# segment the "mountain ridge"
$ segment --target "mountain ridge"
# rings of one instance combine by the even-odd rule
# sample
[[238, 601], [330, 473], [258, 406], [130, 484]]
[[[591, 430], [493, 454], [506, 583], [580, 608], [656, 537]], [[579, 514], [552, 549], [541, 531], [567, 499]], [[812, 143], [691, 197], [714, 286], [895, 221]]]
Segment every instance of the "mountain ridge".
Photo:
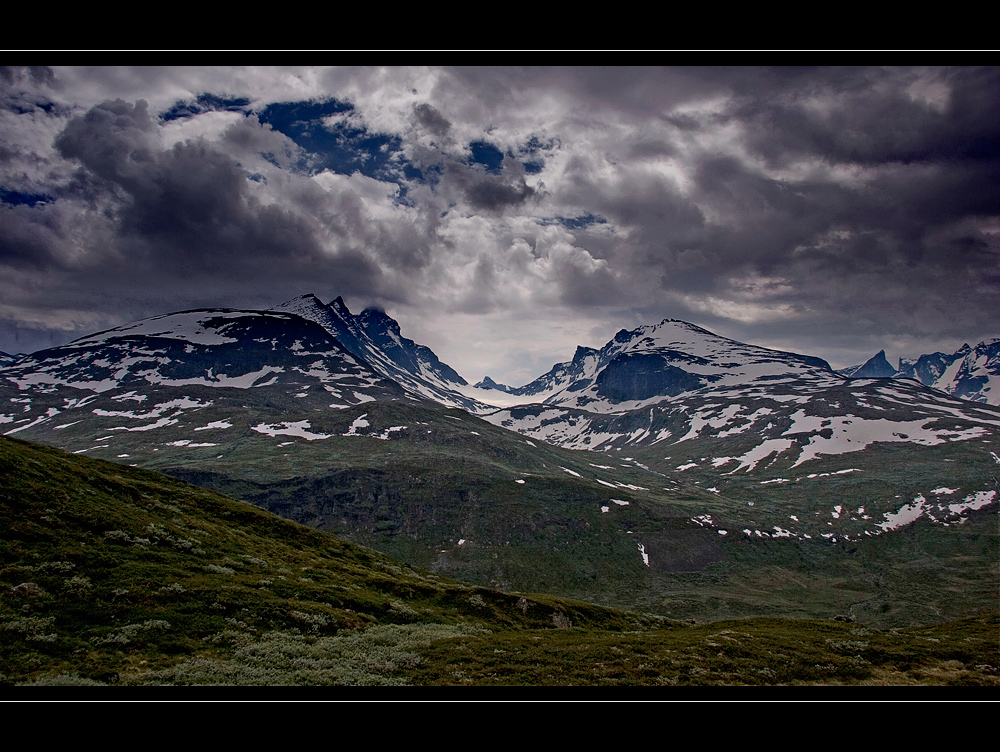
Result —
[[980, 341], [974, 348], [965, 343], [953, 353], [935, 352], [913, 357], [899, 357], [897, 368], [893, 368], [886, 358], [883, 350], [861, 365], [840, 369], [836, 372], [848, 378], [888, 378], [913, 379], [924, 385], [965, 400], [1000, 405], [1000, 337]]
[[[927, 536], [928, 546], [967, 519], [986, 520], [996, 507], [995, 470], [1000, 408], [959, 400], [910, 380], [846, 379], [818, 359], [738, 343], [677, 321], [622, 331], [601, 350], [578, 348], [581, 368], [552, 392], [561, 402], [537, 403], [476, 414], [420, 394], [429, 367], [398, 383], [368, 363], [390, 370], [428, 361], [377, 314], [374, 337], [341, 304], [300, 297], [294, 305], [327, 324], [291, 312], [205, 309], [134, 322], [0, 370], [0, 430], [93, 457], [169, 472], [434, 571], [495, 588], [549, 592], [659, 613], [710, 616], [775, 613], [830, 615], [841, 592], [828, 586], [854, 568], [849, 552], [863, 543], [875, 558], [896, 547], [900, 528]], [[749, 601], [746, 588], [773, 590], [772, 559], [797, 561], [790, 571], [807, 571], [821, 557], [829, 577], [808, 605], [787, 587]], [[891, 591], [860, 584], [849, 603], [872, 618], [869, 603], [887, 604], [893, 619], [912, 619], [924, 606], [893, 606]], [[339, 327], [356, 338], [380, 357], [354, 355], [329, 330]], [[382, 350], [382, 335], [418, 361], [394, 360]], [[968, 562], [955, 562], [964, 584]], [[711, 584], [728, 582], [723, 597]]]
[[384, 376], [397, 382], [405, 389], [420, 398], [429, 399], [476, 413], [488, 411], [490, 407], [458, 391], [469, 384], [454, 369], [440, 361], [431, 349], [401, 336], [399, 323], [378, 309], [368, 308], [355, 317], [350, 311], [340, 295], [326, 306], [314, 294], [307, 294], [283, 303], [270, 310], [290, 312], [319, 323], [347, 349]]

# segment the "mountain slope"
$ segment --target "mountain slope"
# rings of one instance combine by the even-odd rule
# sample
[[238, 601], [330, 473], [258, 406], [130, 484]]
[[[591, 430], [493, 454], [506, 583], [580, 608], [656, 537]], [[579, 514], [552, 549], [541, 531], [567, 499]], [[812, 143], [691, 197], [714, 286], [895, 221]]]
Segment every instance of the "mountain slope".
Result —
[[644, 408], [668, 398], [714, 386], [721, 387], [767, 383], [774, 384], [792, 379], [831, 384], [837, 377], [822, 359], [748, 345], [724, 338], [687, 322], [666, 319], [660, 323], [621, 331], [600, 350], [579, 347], [572, 361], [556, 365], [546, 374], [525, 386], [507, 392], [524, 398], [524, 403], [535, 402], [567, 408], [583, 409], [593, 413], [613, 413]]
[[[150, 411], [162, 411], [157, 427], [135, 432], [126, 428], [153, 426], [152, 414], [83, 416], [97, 401], [17, 434], [61, 445], [72, 451], [158, 469], [238, 497], [302, 523], [341, 535], [422, 568], [494, 588], [548, 592], [675, 617], [720, 618], [766, 614], [826, 618], [849, 611], [879, 625], [925, 621], [937, 612], [956, 617], [996, 602], [996, 592], [981, 572], [997, 563], [995, 430], [958, 441], [875, 443], [846, 456], [819, 453], [796, 467], [797, 454], [759, 453], [740, 436], [701, 435], [669, 448], [662, 443], [603, 453], [567, 450], [534, 441], [457, 410], [405, 400], [366, 403], [333, 411], [305, 406], [308, 412], [288, 412], [289, 405], [254, 406], [246, 397], [266, 390], [233, 390], [234, 396], [193, 392], [181, 407], [172, 391], [150, 396]], [[910, 580], [894, 581], [897, 557], [924, 556], [928, 546], [961, 590], [914, 592], [899, 601]], [[851, 551], [861, 545], [869, 572], [884, 572], [876, 582], [862, 577], [850, 591], [834, 585], [863, 564]], [[780, 570], [790, 583], [803, 573], [811, 582], [808, 596], [773, 579]], [[895, 548], [924, 523], [918, 547], [901, 555]], [[954, 424], [941, 432], [954, 434], [976, 428]], [[788, 442], [802, 449], [810, 441], [805, 434]]]
[[366, 309], [358, 316], [352, 315], [340, 296], [327, 306], [312, 294], [298, 297], [272, 309], [288, 312], [320, 324], [348, 350], [383, 376], [396, 382], [409, 392], [422, 399], [430, 399], [452, 407], [459, 407], [474, 413], [489, 410], [488, 406], [463, 394], [459, 390], [468, 383], [450, 367], [442, 363], [429, 348], [402, 337], [398, 322], [377, 309]]
[[0, 521], [6, 532], [0, 543], [0, 687], [32, 686], [239, 685], [593, 685], [944, 684], [997, 685], [996, 615], [908, 630], [880, 631], [848, 622], [764, 619], [687, 625], [549, 596], [511, 594], [468, 586], [394, 562], [373, 552], [162, 475], [80, 457], [0, 437]]
[[[127, 388], [144, 389], [155, 387], [259, 389], [272, 386], [297, 389], [315, 387], [328, 392], [332, 405], [343, 406], [377, 398], [401, 397], [402, 391], [398, 385], [381, 377], [342, 347], [326, 330], [310, 321], [289, 314], [225, 309], [206, 309], [159, 316], [75, 340], [65, 346], [39, 351], [0, 371], [0, 384], [23, 392], [42, 394], [69, 387], [79, 398]], [[75, 400], [68, 398], [65, 403], [68, 407]]]
[[441, 639], [507, 629], [552, 629], [570, 624], [616, 630], [657, 627], [664, 621], [547, 596], [518, 596], [466, 585], [402, 565], [375, 552], [279, 518], [244, 503], [157, 474], [72, 455], [0, 437], [0, 521], [5, 531], [0, 547], [0, 685], [17, 682], [97, 684], [406, 684], [405, 670], [419, 663], [414, 653]]

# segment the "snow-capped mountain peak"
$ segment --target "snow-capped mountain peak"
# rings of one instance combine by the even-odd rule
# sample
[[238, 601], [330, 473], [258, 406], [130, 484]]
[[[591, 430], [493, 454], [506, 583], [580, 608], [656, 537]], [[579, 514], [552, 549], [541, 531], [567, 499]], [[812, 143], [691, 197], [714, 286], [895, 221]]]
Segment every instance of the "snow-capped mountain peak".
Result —
[[892, 369], [881, 352], [863, 365], [840, 370], [841, 374], [852, 378], [873, 377], [889, 377], [914, 379], [925, 385], [965, 400], [1000, 404], [1000, 337], [979, 342], [974, 348], [965, 343], [953, 353], [935, 352], [914, 357], [899, 357], [899, 369]]
[[[124, 388], [197, 387], [245, 389], [285, 385], [291, 388], [314, 382], [328, 387], [338, 406], [401, 394], [398, 385], [384, 379], [345, 349], [325, 328], [306, 318], [286, 312], [221, 309], [202, 309], [152, 317], [77, 339], [64, 346], [39, 351], [3, 371], [2, 380], [21, 389], [57, 389], [66, 387], [98, 394]], [[351, 391], [343, 393], [332, 385], [351, 386]]]
[[324, 304], [313, 295], [304, 295], [277, 306], [273, 310], [288, 311], [317, 322], [333, 335], [348, 350], [384, 376], [395, 381], [414, 396], [477, 412], [488, 411], [490, 407], [462, 393], [467, 383], [454, 369], [440, 361], [430, 349], [402, 336], [400, 324], [385, 312], [375, 308], [367, 308], [357, 315], [351, 313], [342, 297], [338, 297], [328, 304]]

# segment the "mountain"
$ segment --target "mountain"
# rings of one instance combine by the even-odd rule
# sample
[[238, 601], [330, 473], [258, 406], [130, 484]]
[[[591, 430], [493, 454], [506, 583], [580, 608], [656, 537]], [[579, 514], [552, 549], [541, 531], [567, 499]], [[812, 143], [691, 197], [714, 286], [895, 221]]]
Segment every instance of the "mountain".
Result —
[[594, 372], [602, 353], [593, 349], [579, 346], [570, 362], [556, 364], [550, 371], [527, 384], [517, 388], [496, 384], [488, 376], [475, 386], [479, 388], [494, 389], [519, 397], [534, 398], [526, 401], [546, 401], [563, 390], [568, 389], [573, 392], [587, 383], [588, 375]]
[[[287, 395], [312, 388], [323, 393], [330, 407], [342, 407], [376, 399], [399, 398], [404, 394], [397, 384], [380, 376], [346, 350], [334, 337], [315, 323], [290, 314], [226, 309], [203, 309], [158, 316], [78, 339], [64, 346], [39, 351], [0, 371], [0, 382], [27, 394], [74, 393], [63, 402], [67, 409], [89, 396], [127, 389], [147, 389], [151, 387], [257, 389], [273, 386]], [[62, 408], [53, 406], [47, 418], [53, 418]]]
[[486, 375], [482, 380], [474, 385], [476, 389], [500, 391], [509, 394], [514, 393], [515, 389], [504, 384], [496, 382]]
[[383, 376], [396, 382], [413, 395], [473, 412], [489, 411], [490, 407], [457, 391], [469, 384], [453, 369], [440, 361], [430, 349], [402, 336], [399, 323], [378, 309], [367, 308], [356, 317], [351, 313], [340, 296], [327, 306], [310, 293], [271, 309], [294, 314], [315, 322], [324, 328], [348, 350]]
[[643, 408], [667, 398], [713, 386], [751, 385], [758, 383], [778, 383], [790, 379], [825, 381], [834, 376], [828, 363], [822, 359], [748, 345], [719, 336], [687, 322], [666, 319], [658, 324], [620, 331], [600, 350], [579, 346], [571, 362], [557, 364], [547, 373], [523, 387], [505, 390], [510, 394], [524, 397], [524, 401], [604, 413]]
[[[484, 415], [488, 421], [534, 438], [569, 448], [608, 450], [711, 438], [740, 438], [747, 446], [738, 456], [755, 465], [764, 449], [805, 460], [818, 454], [840, 454], [879, 441], [922, 443], [982, 435], [995, 429], [999, 415], [904, 381], [890, 386], [869, 379], [895, 374], [882, 351], [861, 366], [852, 369], [850, 378], [834, 372], [820, 359], [738, 343], [686, 322], [665, 320], [659, 324], [620, 332], [600, 350], [579, 348], [573, 362], [560, 364], [522, 390], [547, 384], [544, 399]], [[951, 420], [965, 421], [971, 432], [953, 432]]]
[[937, 353], [923, 355], [915, 359], [900, 359], [897, 378], [915, 378], [923, 384], [946, 392], [962, 399], [1000, 405], [1000, 337], [978, 343], [973, 349], [966, 343], [953, 354]]
[[965, 400], [1000, 405], [1000, 337], [978, 343], [974, 349], [965, 344], [952, 354], [940, 352], [921, 355], [915, 358], [900, 357], [898, 370], [890, 365], [883, 350], [861, 365], [839, 369], [836, 373], [849, 378], [889, 378], [914, 379], [925, 385]]
[[[775, 615], [828, 618], [843, 613], [880, 625], [959, 616], [995, 604], [995, 588], [981, 574], [998, 560], [995, 518], [1000, 408], [955, 399], [912, 380], [844, 379], [819, 359], [746, 345], [676, 320], [620, 333], [602, 349], [580, 348], [573, 362], [551, 370], [544, 402], [475, 414], [420, 395], [431, 384], [462, 386], [377, 310], [354, 317], [337, 300], [327, 306], [307, 296], [290, 311], [199, 310], [146, 319], [42, 352], [0, 371], [0, 423], [5, 433], [85, 455], [158, 470], [237, 497], [303, 524], [345, 537], [416, 566], [492, 588], [551, 593], [664, 615], [704, 618]], [[952, 587], [919, 589], [925, 572], [914, 564], [931, 556]]]
[[884, 349], [870, 359], [861, 365], [838, 370], [837, 373], [847, 377], [858, 378], [881, 378], [894, 377], [897, 373], [897, 369], [893, 368], [887, 361]]

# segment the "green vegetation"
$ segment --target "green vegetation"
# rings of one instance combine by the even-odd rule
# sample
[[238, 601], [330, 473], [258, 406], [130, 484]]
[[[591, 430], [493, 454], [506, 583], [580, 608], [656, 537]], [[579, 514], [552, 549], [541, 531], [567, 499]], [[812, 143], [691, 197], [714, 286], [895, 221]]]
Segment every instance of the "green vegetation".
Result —
[[[906, 627], [1000, 612], [1000, 540], [995, 501], [958, 519], [921, 520], [884, 536], [878, 524], [918, 497], [942, 505], [994, 487], [993, 436], [928, 446], [887, 443], [868, 446], [865, 451], [817, 458], [796, 467], [787, 456], [733, 473], [736, 463], [716, 468], [714, 458], [745, 455], [760, 437], [737, 435], [601, 452], [561, 449], [493, 425], [460, 410], [406, 400], [372, 402], [332, 411], [322, 393], [299, 398], [268, 391], [188, 387], [151, 392], [142, 402], [115, 391], [90, 397], [84, 407], [16, 435], [84, 454], [160, 471], [253, 504], [281, 516], [378, 551], [417, 569], [495, 590], [555, 593], [569, 598], [678, 619], [710, 620], [758, 617], [820, 618], [851, 616], [870, 627]], [[293, 431], [270, 436], [254, 428], [308, 424], [308, 438]], [[186, 407], [163, 408], [183, 394]], [[62, 404], [62, 396], [41, 394], [53, 403]], [[147, 418], [123, 417], [133, 408]], [[34, 411], [51, 410], [43, 400]]]
[[380, 554], [160, 474], [127, 468], [5, 438], [0, 439], [0, 523], [8, 533], [0, 545], [0, 681], [7, 683], [98, 682], [108, 683], [391, 684], [404, 680], [397, 672], [415, 661], [414, 649], [445, 637], [509, 628], [550, 628], [569, 623], [624, 630], [657, 624], [659, 620], [559, 598], [516, 595], [465, 585], [395, 563]]
[[469, 636], [438, 642], [425, 652], [423, 664], [406, 672], [416, 681], [430, 685], [651, 686], [897, 685], [1000, 686], [1000, 647], [997, 640], [1000, 618], [986, 617], [920, 629], [881, 631], [837, 622], [765, 619], [716, 622], [691, 626], [626, 632], [576, 629], [544, 632], [512, 631], [486, 636]]
[[1000, 685], [1000, 622], [995, 613], [929, 626], [882, 630], [846, 621], [759, 619], [692, 624], [549, 595], [516, 593], [467, 585], [393, 561], [381, 554], [164, 475], [87, 458], [0, 437], [0, 523], [6, 532], [0, 544], [0, 684], [5, 685], [463, 685], [611, 685], [911, 684]]

